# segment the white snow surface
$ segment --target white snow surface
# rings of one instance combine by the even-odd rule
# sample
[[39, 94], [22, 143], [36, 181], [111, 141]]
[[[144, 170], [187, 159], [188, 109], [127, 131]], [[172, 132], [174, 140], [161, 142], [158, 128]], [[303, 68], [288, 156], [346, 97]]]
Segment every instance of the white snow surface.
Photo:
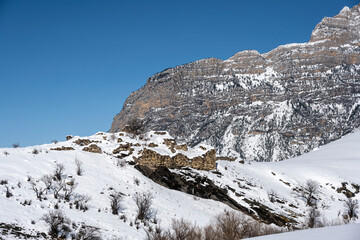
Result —
[[318, 239], [318, 240], [322, 239], [331, 240], [358, 240], [360, 236], [360, 224], [350, 224], [346, 225], [327, 227], [323, 228], [309, 229], [298, 231], [284, 233], [251, 238], [253, 240], [309, 240]]
[[[38, 181], [43, 175], [52, 173], [56, 163], [61, 163], [65, 165], [64, 177], [68, 180], [75, 178], [78, 185], [74, 193], [90, 195], [91, 199], [88, 203], [89, 211], [83, 212], [69, 207], [69, 203], [61, 201], [58, 206], [72, 221], [100, 228], [103, 239], [111, 239], [116, 236], [128, 239], [143, 239], [145, 235], [144, 226], [140, 225], [139, 229], [128, 224], [136, 218], [136, 206], [132, 197], [137, 192], [150, 192], [154, 195], [153, 209], [157, 211], [158, 224], [163, 228], [170, 227], [172, 219], [184, 218], [200, 226], [210, 224], [216, 215], [231, 208], [224, 204], [213, 200], [204, 199], [162, 187], [144, 176], [131, 165], [127, 164], [124, 168], [117, 166], [118, 160], [111, 152], [120, 145], [116, 140], [119, 136], [125, 142], [140, 143], [125, 161], [131, 161], [133, 156], [138, 156], [138, 151], [152, 142], [159, 145], [155, 150], [164, 155], [174, 155], [162, 142], [166, 138], [172, 138], [167, 134], [161, 136], [149, 131], [144, 139], [132, 138], [128, 135], [122, 136], [116, 133], [116, 139], [112, 139], [114, 135], [109, 133], [99, 133], [85, 138], [100, 142], [95, 143], [103, 150], [102, 154], [93, 153], [82, 151], [83, 147], [74, 143], [78, 136], [68, 141], [23, 148], [0, 148], [0, 180], [7, 180], [13, 196], [9, 198], [5, 197], [5, 186], [0, 184], [0, 222], [13, 223], [26, 229], [47, 232], [47, 225], [40, 219], [44, 214], [53, 209], [57, 201], [51, 192], [46, 195], [47, 200], [39, 201], [27, 180], [29, 176]], [[250, 199], [266, 206], [273, 212], [294, 219], [300, 225], [304, 222], [307, 208], [305, 200], [294, 190], [311, 178], [320, 184], [320, 192], [317, 196], [320, 213], [325, 221], [342, 221], [346, 196], [336, 191], [345, 181], [347, 189], [355, 193], [356, 189], [351, 184], [360, 185], [360, 131], [356, 131], [338, 140], [309, 153], [296, 158], [280, 162], [250, 162], [240, 163], [240, 159], [233, 161], [218, 161], [218, 170], [222, 176], [213, 171], [192, 170], [191, 172], [206, 176], [220, 187], [231, 189], [227, 194], [244, 207], [251, 207], [245, 200]], [[123, 203], [124, 208], [119, 215], [113, 215], [110, 210], [109, 197], [115, 190], [124, 194]], [[75, 172], [75, 158], [83, 162], [84, 174], [78, 177]], [[269, 190], [276, 190], [277, 198], [284, 203], [270, 202], [267, 194]], [[201, 155], [206, 151], [199, 149], [190, 149], [186, 154], [190, 157]], [[55, 151], [49, 149], [62, 146], [72, 147], [76, 150], [64, 151]], [[26, 200], [32, 200], [31, 206], [21, 204]], [[124, 223], [119, 217], [124, 214], [128, 220]], [[360, 200], [360, 195], [356, 194], [354, 199]], [[32, 154], [34, 149], [39, 150], [38, 154]], [[187, 170], [172, 170], [180, 173]], [[139, 185], [135, 183], [134, 179], [139, 179]], [[37, 185], [41, 187], [43, 183], [39, 181]], [[341, 231], [351, 228], [345, 226]]]

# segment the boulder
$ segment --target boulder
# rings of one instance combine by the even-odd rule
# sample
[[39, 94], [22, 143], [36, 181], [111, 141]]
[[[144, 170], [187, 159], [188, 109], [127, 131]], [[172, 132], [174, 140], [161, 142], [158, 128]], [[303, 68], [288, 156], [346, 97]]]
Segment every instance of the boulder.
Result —
[[102, 151], [100, 147], [99, 147], [95, 144], [91, 144], [90, 146], [86, 147], [83, 148], [83, 151], [87, 151], [93, 153], [100, 153], [101, 155]]

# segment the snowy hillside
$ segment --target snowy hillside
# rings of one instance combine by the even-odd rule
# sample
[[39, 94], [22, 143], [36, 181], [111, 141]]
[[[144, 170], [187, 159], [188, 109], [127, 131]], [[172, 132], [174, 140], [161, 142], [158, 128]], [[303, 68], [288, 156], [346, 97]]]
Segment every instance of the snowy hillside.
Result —
[[[131, 165], [126, 163], [124, 167], [122, 162], [110, 154], [119, 144], [115, 139], [111, 140], [113, 134], [93, 135], [87, 139], [95, 142], [103, 150], [102, 154], [81, 151], [84, 147], [74, 143], [75, 140], [84, 138], [75, 137], [69, 141], [24, 148], [5, 148], [0, 150], [0, 179], [8, 183], [0, 186], [1, 191], [0, 200], [0, 222], [11, 223], [26, 229], [34, 229], [41, 232], [47, 232], [47, 225], [39, 219], [56, 205], [73, 221], [100, 228], [104, 240], [122, 236], [126, 239], [140, 239], [146, 235], [141, 225], [137, 230], [134, 221], [136, 214], [136, 206], [132, 196], [137, 192], [142, 193], [150, 192], [154, 196], [152, 208], [156, 211], [157, 225], [166, 227], [170, 225], [172, 218], [194, 219], [200, 225], [208, 224], [211, 218], [228, 207], [222, 203], [211, 200], [199, 199], [181, 192], [170, 190], [154, 183], [144, 176]], [[65, 168], [63, 176], [68, 181], [74, 180], [78, 184], [74, 192], [74, 198], [77, 194], [86, 195], [91, 197], [87, 204], [88, 210], [84, 212], [73, 208], [69, 209], [69, 204], [74, 203], [74, 199], [68, 202], [61, 200], [54, 199], [52, 192], [44, 193], [46, 200], [38, 201], [27, 176], [35, 180], [37, 188], [45, 188], [44, 184], [40, 179], [46, 174], [52, 174], [56, 163], [64, 164]], [[112, 215], [110, 208], [110, 195], [116, 191], [124, 194], [122, 204], [123, 208], [118, 215]], [[84, 174], [77, 176], [75, 158], [83, 163]], [[154, 135], [151, 141], [161, 146], [163, 138], [169, 137], [168, 135], [160, 136]], [[55, 151], [49, 149], [65, 146], [76, 150]], [[120, 136], [125, 141], [146, 143], [126, 136]], [[6, 186], [9, 186], [13, 197], [5, 198]], [[169, 151], [164, 147], [158, 149], [164, 153]], [[121, 214], [126, 216], [126, 222], [120, 219]], [[33, 154], [35, 148], [39, 153]]]
[[[270, 211], [294, 220], [299, 224], [303, 223], [306, 219], [306, 215], [308, 207], [304, 198], [301, 193], [301, 190], [308, 180], [316, 182], [319, 186], [319, 190], [316, 197], [321, 215], [327, 221], [341, 221], [344, 210], [344, 202], [347, 198], [346, 194], [354, 199], [360, 199], [359, 191], [360, 179], [360, 151], [359, 147], [360, 139], [360, 130], [343, 137], [339, 140], [303, 155], [286, 161], [265, 163], [261, 162], [245, 162], [241, 165], [238, 160], [233, 162], [223, 161], [218, 161], [218, 170], [224, 175], [222, 176], [212, 173], [204, 173], [218, 185], [229, 189], [228, 194], [243, 206], [250, 207], [255, 204], [259, 203], [271, 209]], [[273, 202], [269, 202], [269, 192], [275, 196]], [[254, 203], [249, 204], [249, 200]], [[257, 206], [252, 208], [256, 210]]]
[[[26, 232], [38, 239], [43, 238], [39, 233], [48, 233], [48, 227], [41, 218], [51, 210], [60, 209], [72, 222], [76, 223], [75, 229], [82, 225], [86, 225], [99, 228], [103, 239], [114, 239], [119, 236], [128, 239], [144, 239], [146, 226], [136, 220], [137, 209], [134, 199], [136, 193], [151, 193], [153, 197], [152, 209], [156, 212], [146, 225], [167, 228], [171, 225], [172, 219], [186, 219], [200, 226], [211, 224], [215, 216], [231, 206], [241, 210], [248, 209], [247, 215], [265, 222], [298, 228], [305, 222], [308, 207], [304, 198], [300, 195], [301, 187], [309, 179], [319, 183], [319, 190], [315, 197], [322, 220], [328, 222], [343, 222], [345, 194], [351, 195], [353, 199], [359, 199], [360, 170], [360, 130], [319, 149], [304, 155], [287, 161], [270, 163], [260, 162], [224, 161], [218, 161], [217, 171], [205, 171], [186, 168], [171, 170], [171, 174], [185, 177], [192, 183], [199, 176], [210, 180], [217, 186], [225, 191], [229, 197], [226, 204], [214, 200], [202, 198], [178, 191], [171, 190], [154, 182], [162, 179], [150, 180], [134, 167], [134, 157], [152, 142], [155, 150], [164, 155], [174, 155], [164, 143], [164, 138], [171, 138], [168, 134], [160, 135], [150, 132], [141, 140], [125, 133], [101, 133], [88, 137], [74, 137], [68, 141], [23, 148], [4, 148], [0, 150], [0, 231], [3, 235], [2, 239], [17, 239], [14, 234], [6, 235], [5, 226], [9, 224], [23, 228], [20, 232]], [[59, 180], [43, 181], [45, 175], [54, 173], [56, 164], [64, 164], [64, 170], [61, 176], [69, 193], [72, 186], [77, 186], [66, 201], [62, 196], [67, 193], [62, 188], [57, 199], [53, 195]], [[116, 215], [112, 214], [110, 206], [110, 196], [121, 192], [122, 200], [122, 207]], [[131, 143], [133, 149], [119, 159], [114, 152], [124, 142]], [[76, 209], [76, 201], [87, 195], [90, 200], [80, 202], [86, 207], [81, 210]], [[188, 157], [204, 154], [203, 149], [188, 149]], [[36, 198], [36, 192], [46, 188], [45, 182], [53, 184], [49, 190], [45, 190], [41, 198]], [[76, 172], [76, 161], [82, 163], [83, 173], [79, 177]], [[273, 192], [273, 203], [269, 199], [269, 192]], [[229, 204], [229, 199], [234, 201], [239, 205]], [[100, 149], [90, 147], [92, 143]], [[7, 188], [12, 196], [7, 196]], [[94, 152], [83, 151], [87, 148]], [[217, 199], [213, 194], [209, 198]], [[208, 182], [199, 185], [207, 186]]]

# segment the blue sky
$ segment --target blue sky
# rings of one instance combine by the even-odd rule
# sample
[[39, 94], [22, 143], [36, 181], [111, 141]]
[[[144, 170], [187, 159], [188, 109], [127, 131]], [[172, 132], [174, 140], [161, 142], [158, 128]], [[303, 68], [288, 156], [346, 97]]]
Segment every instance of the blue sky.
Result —
[[200, 0], [166, 1], [56, 0], [22, 0], [12, 1], [0, 0], [0, 137], [0, 147], [8, 147], [17, 142], [22, 146], [49, 143], [52, 139], [63, 140], [67, 134], [86, 136], [101, 131], [109, 130], [113, 117], [120, 111], [125, 100], [129, 94], [143, 86], [151, 75], [166, 68], [209, 57], [227, 59], [240, 50], [254, 49], [264, 53], [281, 44], [308, 41], [312, 30], [323, 17], [336, 15], [345, 5], [351, 7], [359, 2], [351, 0], [314, 0], [292, 1], [286, 0], [267, 1], [226, 1]]

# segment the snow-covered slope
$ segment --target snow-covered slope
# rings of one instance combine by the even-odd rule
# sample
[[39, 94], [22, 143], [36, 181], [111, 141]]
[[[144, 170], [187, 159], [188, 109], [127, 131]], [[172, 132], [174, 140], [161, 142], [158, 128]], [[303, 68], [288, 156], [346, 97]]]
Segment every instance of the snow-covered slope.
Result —
[[[158, 145], [157, 149], [164, 154], [174, 154], [162, 143], [165, 138], [171, 138], [167, 135], [157, 135], [150, 132], [143, 139], [133, 138], [125, 133], [101, 133], [85, 138], [75, 137], [69, 141], [24, 148], [4, 148], [0, 150], [0, 216], [0, 228], [2, 223], [12, 224], [24, 228], [23, 232], [29, 232], [33, 235], [38, 232], [47, 232], [47, 225], [41, 220], [42, 216], [57, 207], [74, 222], [80, 225], [81, 223], [99, 228], [104, 239], [110, 239], [121, 236], [127, 239], [144, 239], [146, 227], [142, 223], [137, 227], [135, 223], [136, 207], [133, 197], [137, 193], [150, 193], [154, 196], [152, 208], [157, 211], [157, 224], [151, 219], [149, 225], [167, 228], [171, 225], [171, 220], [184, 218], [202, 226], [212, 223], [214, 216], [230, 208], [221, 202], [197, 197], [160, 186], [140, 173], [134, 168], [132, 154], [120, 160], [112, 153], [119, 145], [118, 140], [119, 136], [123, 142], [132, 142], [135, 156], [142, 147], [152, 142]], [[360, 131], [356, 131], [315, 151], [287, 161], [268, 163], [264, 162], [218, 161], [217, 171], [206, 171], [191, 169], [181, 169], [171, 170], [172, 173], [187, 176], [191, 181], [191, 176], [200, 175], [212, 180], [216, 185], [227, 190], [227, 194], [239, 204], [251, 210], [252, 217], [258, 217], [264, 221], [268, 220], [256, 210], [262, 208], [269, 212], [285, 217], [290, 225], [300, 227], [306, 219], [307, 206], [304, 199], [299, 192], [300, 186], [310, 179], [318, 182], [320, 191], [316, 196], [318, 208], [321, 213], [321, 220], [341, 222], [344, 211], [344, 202], [347, 198], [344, 193], [356, 195], [352, 199], [360, 199], [357, 187], [360, 183]], [[52, 190], [44, 193], [45, 199], [40, 201], [33, 190], [30, 179], [35, 183], [37, 188], [46, 187], [41, 180], [42, 176], [54, 173], [54, 166], [59, 163], [65, 166], [63, 177], [70, 184], [74, 178], [78, 184], [69, 202], [55, 199]], [[122, 209], [118, 215], [112, 215], [110, 207], [110, 195], [120, 191], [123, 195]], [[88, 139], [101, 148], [102, 153], [83, 152], [84, 146], [74, 143], [77, 139]], [[88, 210], [84, 212], [74, 208], [74, 200], [80, 195], [87, 195], [92, 198], [86, 203]], [[82, 161], [84, 172], [81, 177], [77, 175], [75, 160]], [[49, 150], [63, 146], [75, 149], [65, 151]], [[274, 202], [269, 201], [268, 192], [275, 192]], [[194, 149], [189, 156], [194, 156], [203, 152]], [[8, 187], [13, 196], [6, 198], [6, 187]], [[16, 239], [8, 236], [3, 239]]]
[[[354, 199], [360, 200], [359, 190], [360, 180], [360, 131], [357, 131], [338, 140], [313, 151], [298, 157], [284, 161], [267, 163], [259, 162], [246, 162], [240, 165], [239, 161], [230, 162], [226, 161], [218, 161], [218, 169], [224, 176], [212, 173], [204, 173], [218, 185], [229, 189], [229, 195], [241, 204], [250, 208], [249, 200], [265, 205], [273, 211], [296, 221], [300, 224], [305, 221], [308, 207], [305, 200], [301, 195], [301, 187], [305, 185], [308, 180], [313, 180], [319, 184], [319, 192], [316, 197], [318, 206], [322, 216], [328, 221], [342, 221], [342, 216], [344, 212], [344, 202], [348, 197], [344, 194], [354, 195]], [[274, 202], [270, 202], [268, 192], [273, 192], [276, 196]]]
[[349, 225], [335, 226], [330, 227], [304, 230], [298, 231], [279, 234], [263, 236], [259, 237], [251, 238], [253, 240], [298, 240], [322, 239], [331, 240], [358, 240], [360, 235], [360, 224], [353, 224]]
[[[208, 224], [211, 218], [228, 207], [220, 202], [198, 198], [184, 193], [168, 189], [156, 184], [144, 176], [131, 165], [118, 166], [121, 162], [110, 153], [119, 146], [116, 138], [111, 141], [113, 134], [102, 133], [86, 138], [93, 141], [99, 141], [95, 143], [103, 150], [102, 154], [93, 153], [82, 151], [84, 147], [74, 143], [75, 140], [84, 138], [76, 137], [66, 142], [14, 149], [6, 148], [0, 150], [0, 181], [5, 179], [8, 183], [0, 186], [0, 222], [11, 223], [26, 229], [34, 229], [41, 232], [48, 232], [47, 226], [40, 218], [54, 208], [57, 202], [59, 207], [72, 221], [100, 228], [103, 239], [112, 239], [112, 237], [127, 237], [124, 239], [142, 239], [145, 235], [143, 224], [137, 229], [134, 222], [136, 215], [136, 206], [132, 196], [137, 192], [142, 193], [151, 192], [154, 197], [153, 202], [153, 209], [157, 212], [156, 217], [158, 223], [149, 225], [166, 227], [170, 225], [173, 218], [179, 219], [183, 218], [196, 221], [199, 226]], [[69, 208], [69, 202], [59, 201], [53, 197], [52, 191], [45, 195], [47, 200], [39, 201], [31, 187], [28, 176], [37, 181], [36, 185], [40, 188], [45, 186], [40, 179], [46, 174], [52, 174], [56, 163], [65, 164], [64, 176], [68, 182], [73, 178], [78, 185], [74, 192], [74, 197], [78, 194], [87, 195], [91, 197], [87, 204], [89, 209], [85, 212]], [[115, 191], [123, 193], [123, 209], [119, 215], [112, 215], [110, 207], [110, 197]], [[161, 148], [163, 138], [169, 138], [168, 135], [159, 136], [153, 135], [151, 142], [159, 144], [158, 150], [166, 154], [168, 150], [165, 145]], [[82, 176], [77, 176], [76, 171], [75, 158], [83, 163], [84, 172]], [[123, 141], [146, 144], [141, 140], [132, 139], [129, 135], [121, 136]], [[61, 151], [49, 150], [60, 146], [71, 147], [76, 150]], [[9, 186], [13, 196], [9, 198], [5, 197], [5, 186]], [[126, 223], [120, 219], [121, 214], [127, 217]], [[24, 204], [25, 201], [31, 201], [31, 205]], [[38, 150], [38, 154], [33, 154], [34, 149]], [[135, 152], [139, 147], [134, 146]]]

